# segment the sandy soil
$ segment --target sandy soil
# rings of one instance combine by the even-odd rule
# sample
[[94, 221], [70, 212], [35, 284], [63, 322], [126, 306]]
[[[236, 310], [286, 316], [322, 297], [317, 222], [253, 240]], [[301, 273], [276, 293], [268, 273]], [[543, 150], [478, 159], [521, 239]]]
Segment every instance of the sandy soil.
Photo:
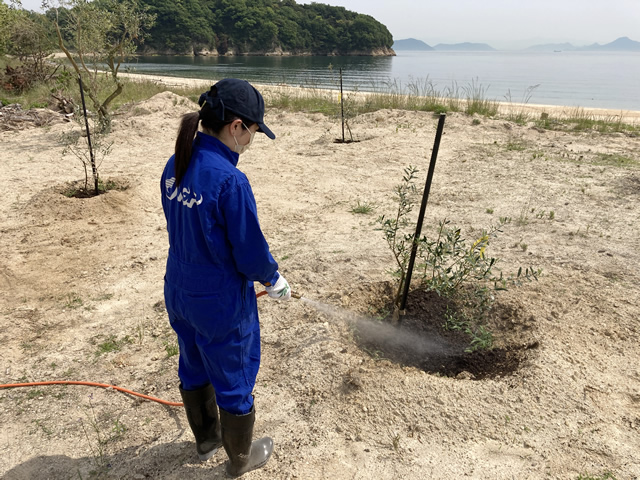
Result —
[[[374, 218], [394, 210], [392, 191], [407, 164], [418, 165], [423, 183], [438, 120], [430, 114], [388, 110], [360, 116], [351, 123], [358, 143], [334, 144], [340, 129], [335, 118], [271, 111], [265, 121], [279, 137], [274, 142], [260, 137], [239, 164], [253, 184], [263, 228], [283, 273], [295, 289], [316, 302], [259, 300], [263, 335], [263, 361], [255, 391], [257, 415], [255, 434], [273, 436], [277, 449], [265, 468], [245, 476], [254, 479], [459, 479], [575, 479], [580, 475], [601, 476], [610, 471], [617, 479], [640, 479], [640, 327], [639, 323], [640, 247], [638, 227], [640, 190], [640, 138], [621, 134], [555, 132], [489, 119], [453, 114], [447, 118], [424, 229], [430, 235], [440, 219], [449, 218], [469, 236], [507, 216], [512, 220], [490, 246], [506, 274], [528, 265], [544, 269], [540, 280], [500, 294], [493, 326], [497, 344], [505, 348], [534, 344], [513, 373], [478, 379], [466, 371], [455, 377], [429, 374], [360, 348], [352, 320], [381, 314], [391, 287], [393, 260]], [[78, 160], [62, 156], [58, 138], [71, 124], [0, 133], [0, 232], [0, 383], [59, 380], [88, 380], [116, 385], [178, 402], [176, 342], [164, 312], [162, 287], [167, 241], [160, 201], [159, 177], [173, 144], [180, 115], [195, 108], [190, 101], [165, 92], [114, 118], [112, 153], [101, 165], [102, 177], [129, 184], [129, 188], [90, 199], [67, 198], [59, 192], [68, 183], [83, 177]], [[75, 386], [0, 389], [0, 477], [11, 479], [121, 478], [126, 479], [223, 479], [226, 455], [221, 451], [207, 463], [198, 462], [184, 410], [134, 398], [111, 390]], [[351, 213], [358, 202], [373, 205], [371, 214]], [[611, 164], [614, 158], [627, 158], [626, 165]], [[337, 317], [327, 305], [343, 309]]]

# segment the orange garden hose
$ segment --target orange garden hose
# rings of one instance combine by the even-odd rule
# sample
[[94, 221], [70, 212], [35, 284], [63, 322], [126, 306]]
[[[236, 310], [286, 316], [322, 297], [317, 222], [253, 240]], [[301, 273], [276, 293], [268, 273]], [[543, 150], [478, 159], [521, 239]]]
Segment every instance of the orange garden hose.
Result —
[[[99, 387], [108, 389], [112, 389], [135, 396], [165, 405], [179, 407], [184, 405], [180, 402], [172, 402], [160, 399], [150, 396], [132, 391], [124, 388], [112, 385], [85, 381], [48, 381], [46, 382], [34, 382], [10, 384], [0, 384], [0, 388], [30, 387], [34, 386], [57, 385], [79, 385]], [[257, 299], [258, 298], [268, 293], [265, 290], [256, 294]]]
[[170, 406], [183, 406], [183, 403], [177, 402], [172, 402], [160, 399], [126, 389], [125, 388], [106, 384], [84, 381], [48, 381], [46, 382], [35, 382], [11, 384], [0, 384], [0, 388], [28, 387], [32, 386], [55, 385], [80, 385], [100, 387], [104, 388], [117, 390], [131, 395], [140, 397], [162, 404]]

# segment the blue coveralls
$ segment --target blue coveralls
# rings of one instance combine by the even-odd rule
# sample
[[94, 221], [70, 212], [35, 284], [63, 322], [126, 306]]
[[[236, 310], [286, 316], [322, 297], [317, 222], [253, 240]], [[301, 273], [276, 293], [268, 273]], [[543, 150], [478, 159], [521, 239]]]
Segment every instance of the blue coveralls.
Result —
[[180, 185], [175, 184], [174, 156], [169, 159], [162, 176], [162, 204], [166, 219], [170, 245], [166, 269], [164, 295], [170, 322], [178, 337], [180, 353], [178, 374], [184, 390], [193, 390], [210, 383], [214, 386], [219, 407], [235, 415], [250, 413], [253, 403], [252, 393], [260, 363], [260, 332], [254, 281], [276, 283], [278, 266], [260, 229], [254, 196], [246, 176], [236, 168], [239, 156], [216, 138], [199, 132], [194, 140], [192, 158]]

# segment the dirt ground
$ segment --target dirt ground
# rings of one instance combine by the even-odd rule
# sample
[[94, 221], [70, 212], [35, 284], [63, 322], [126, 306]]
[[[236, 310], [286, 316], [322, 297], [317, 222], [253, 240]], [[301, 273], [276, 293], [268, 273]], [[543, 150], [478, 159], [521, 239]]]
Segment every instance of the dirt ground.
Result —
[[[405, 365], [361, 344], [356, 325], [381, 325], [365, 318], [383, 316], [393, 285], [393, 258], [374, 220], [395, 210], [392, 192], [409, 163], [420, 168], [419, 186], [424, 184], [437, 123], [433, 114], [386, 110], [360, 116], [351, 123], [357, 143], [335, 144], [341, 126], [331, 117], [269, 110], [266, 121], [278, 139], [258, 138], [239, 163], [253, 185], [263, 229], [282, 272], [296, 291], [313, 301], [260, 299], [263, 359], [255, 391], [257, 417], [255, 436], [271, 435], [276, 450], [266, 467], [245, 476], [252, 479], [515, 479], [640, 478], [640, 240], [640, 136], [549, 131], [499, 120], [452, 114], [447, 117], [423, 232], [432, 235], [439, 221], [448, 217], [469, 238], [505, 217], [512, 219], [489, 247], [507, 275], [526, 265], [544, 270], [540, 280], [499, 293], [492, 325], [498, 349], [522, 352], [510, 370], [479, 378], [468, 364], [456, 376], [426, 372], [418, 365]], [[68, 198], [59, 192], [83, 176], [79, 161], [61, 154], [60, 135], [72, 127], [68, 122], [0, 134], [0, 326], [0, 384], [58, 380], [84, 380], [116, 385], [167, 400], [178, 401], [176, 343], [163, 307], [163, 276], [168, 244], [160, 201], [160, 173], [173, 148], [180, 115], [196, 108], [194, 103], [166, 92], [114, 117], [112, 154], [101, 164], [102, 177], [130, 187], [88, 199]], [[0, 477], [8, 479], [200, 479], [225, 478], [223, 450], [206, 463], [199, 463], [184, 411], [104, 389], [79, 386], [44, 386], [0, 390]], [[425, 357], [451, 354], [436, 334], [421, 343]], [[382, 337], [412, 338], [411, 334], [384, 329]], [[359, 204], [373, 207], [369, 214], [351, 212]], [[488, 352], [483, 361], [490, 364], [495, 358]]]

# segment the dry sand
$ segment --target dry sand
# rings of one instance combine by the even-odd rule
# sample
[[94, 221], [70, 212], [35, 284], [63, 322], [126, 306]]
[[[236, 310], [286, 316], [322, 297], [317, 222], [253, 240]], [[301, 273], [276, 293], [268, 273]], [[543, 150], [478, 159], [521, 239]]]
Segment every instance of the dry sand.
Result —
[[[260, 298], [263, 360], [255, 391], [257, 415], [255, 435], [272, 435], [277, 448], [266, 467], [245, 477], [253, 479], [458, 479], [568, 479], [611, 472], [618, 479], [640, 479], [640, 328], [639, 321], [640, 249], [638, 230], [640, 187], [640, 138], [623, 134], [548, 131], [498, 120], [454, 114], [447, 117], [424, 230], [431, 235], [438, 221], [448, 217], [469, 236], [507, 216], [512, 220], [489, 248], [507, 274], [528, 265], [544, 269], [541, 279], [498, 295], [501, 316], [492, 320], [498, 346], [514, 348], [520, 344], [538, 345], [513, 374], [478, 380], [464, 372], [456, 378], [428, 374], [418, 368], [401, 365], [359, 347], [348, 318], [297, 300], [284, 303]], [[101, 165], [102, 178], [128, 183], [131, 188], [90, 199], [70, 199], [58, 193], [65, 184], [83, 177], [78, 160], [63, 156], [57, 139], [71, 124], [0, 133], [0, 231], [0, 382], [86, 380], [112, 384], [177, 402], [177, 356], [168, 355], [176, 342], [164, 312], [162, 286], [168, 239], [160, 203], [159, 175], [172, 149], [180, 115], [195, 109], [194, 103], [166, 92], [114, 117], [112, 153]], [[252, 182], [264, 232], [287, 280], [310, 299], [361, 315], [378, 315], [390, 288], [393, 260], [374, 218], [395, 208], [391, 192], [408, 164], [418, 165], [423, 183], [438, 119], [427, 113], [381, 111], [356, 117], [351, 125], [358, 144], [334, 144], [340, 124], [329, 117], [271, 110], [265, 119], [278, 139], [259, 138], [238, 164]], [[199, 463], [183, 410], [137, 399], [112, 391], [79, 386], [0, 389], [0, 475], [7, 479], [121, 478], [126, 479], [223, 479], [225, 455], [222, 451], [207, 463]], [[375, 206], [371, 215], [351, 213], [358, 202]], [[615, 159], [628, 159], [624, 166], [610, 164]]]

